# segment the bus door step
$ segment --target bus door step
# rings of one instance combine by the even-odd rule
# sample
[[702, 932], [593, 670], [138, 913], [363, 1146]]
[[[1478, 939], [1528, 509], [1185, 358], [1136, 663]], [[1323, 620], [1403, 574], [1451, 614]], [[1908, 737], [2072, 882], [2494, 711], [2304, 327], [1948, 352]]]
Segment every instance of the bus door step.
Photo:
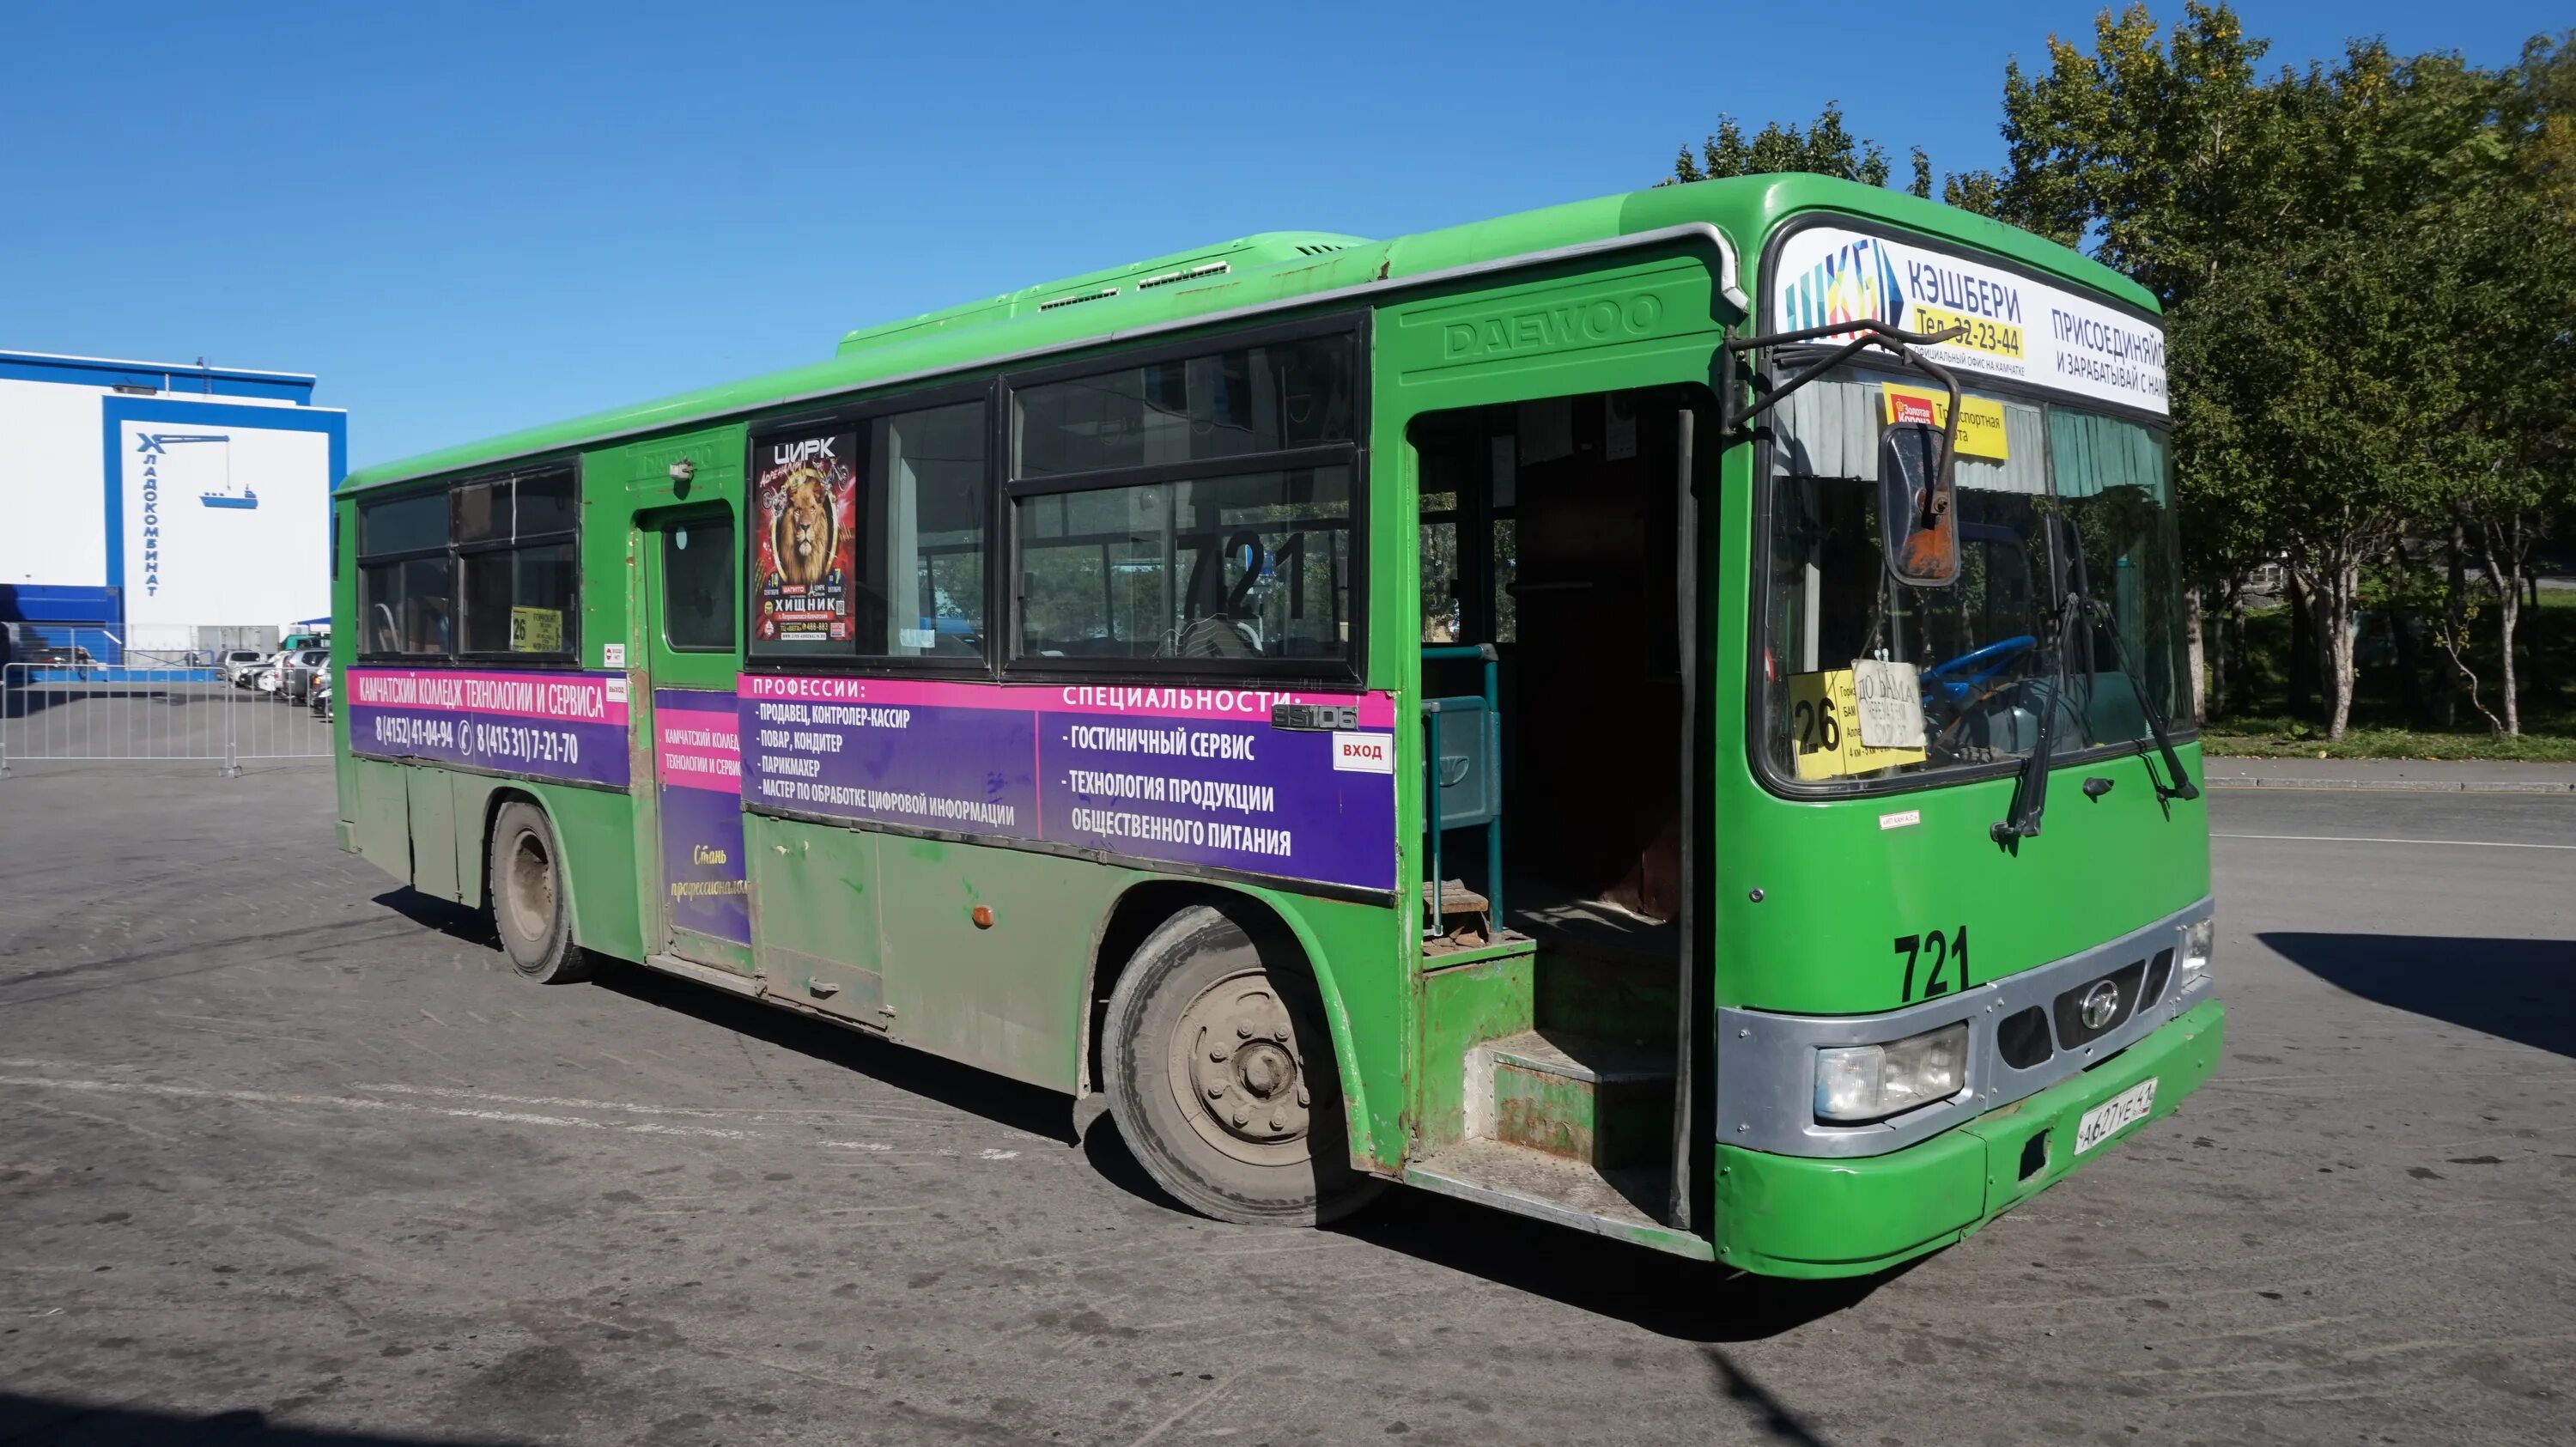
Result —
[[1703, 1259], [1711, 1255], [1707, 1242], [1667, 1226], [1675, 1069], [1671, 1055], [1637, 1045], [1588, 1037], [1550, 1028], [1488, 1040], [1466, 1052], [1467, 1137], [1407, 1166], [1408, 1183]]
[[1409, 1165], [1404, 1180], [1415, 1187], [1700, 1260], [1715, 1259], [1709, 1241], [1665, 1225], [1660, 1217], [1670, 1178], [1664, 1170], [1604, 1172], [1584, 1163], [1497, 1141], [1470, 1138], [1444, 1148], [1428, 1158]]
[[1423, 884], [1425, 911], [1424, 929], [1429, 932], [1437, 915], [1440, 934], [1455, 942], [1481, 942], [1493, 938], [1490, 902], [1485, 896], [1470, 889], [1460, 880], [1442, 881], [1436, 888], [1429, 880]]
[[1468, 1133], [1609, 1171], [1662, 1165], [1669, 1158], [1675, 1077], [1672, 1056], [1549, 1027], [1484, 1042], [1467, 1053]]

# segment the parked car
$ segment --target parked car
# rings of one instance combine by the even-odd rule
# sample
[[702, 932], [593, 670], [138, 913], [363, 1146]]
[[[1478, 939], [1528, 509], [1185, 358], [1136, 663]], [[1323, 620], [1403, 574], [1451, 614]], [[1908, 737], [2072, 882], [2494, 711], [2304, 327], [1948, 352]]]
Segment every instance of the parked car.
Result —
[[286, 655], [281, 664], [279, 697], [290, 704], [308, 702], [314, 673], [329, 664], [328, 648], [313, 647], [294, 651]]
[[102, 665], [86, 646], [41, 645], [33, 647], [22, 647], [15, 661], [39, 668], [70, 670], [78, 678], [85, 680]]
[[257, 649], [231, 649], [221, 654], [219, 665], [226, 680], [237, 688], [248, 688], [254, 684], [257, 671], [267, 657]]

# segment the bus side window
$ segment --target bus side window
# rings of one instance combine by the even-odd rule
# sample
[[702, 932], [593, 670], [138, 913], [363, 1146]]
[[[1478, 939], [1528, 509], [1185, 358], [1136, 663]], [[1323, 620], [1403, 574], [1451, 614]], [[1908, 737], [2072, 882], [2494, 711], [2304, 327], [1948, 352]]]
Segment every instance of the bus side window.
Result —
[[449, 495], [442, 489], [359, 504], [357, 554], [359, 567], [360, 653], [377, 656], [444, 656], [452, 651], [451, 620], [453, 561], [448, 542]]
[[670, 526], [662, 531], [662, 576], [665, 643], [675, 651], [730, 651], [734, 646], [735, 609], [733, 584], [735, 529], [730, 517], [708, 517]]

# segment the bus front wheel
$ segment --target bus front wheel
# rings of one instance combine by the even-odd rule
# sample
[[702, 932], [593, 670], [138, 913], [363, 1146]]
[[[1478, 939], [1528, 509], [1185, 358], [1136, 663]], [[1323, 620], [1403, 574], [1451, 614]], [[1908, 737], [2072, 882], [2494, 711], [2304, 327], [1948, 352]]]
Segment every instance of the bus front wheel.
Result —
[[569, 983], [590, 977], [590, 962], [583, 949], [572, 941], [559, 844], [545, 812], [524, 801], [505, 804], [495, 819], [487, 878], [495, 926], [504, 951], [520, 975], [541, 983]]
[[1102, 1041], [1104, 1086], [1122, 1137], [1155, 1182], [1182, 1204], [1217, 1219], [1246, 1224], [1317, 1224], [1341, 1217], [1372, 1199], [1384, 1184], [1350, 1168], [1336, 1067], [1319, 1004], [1294, 944], [1276, 930], [1249, 927], [1214, 906], [1196, 906], [1179, 912], [1145, 940], [1112, 991]]

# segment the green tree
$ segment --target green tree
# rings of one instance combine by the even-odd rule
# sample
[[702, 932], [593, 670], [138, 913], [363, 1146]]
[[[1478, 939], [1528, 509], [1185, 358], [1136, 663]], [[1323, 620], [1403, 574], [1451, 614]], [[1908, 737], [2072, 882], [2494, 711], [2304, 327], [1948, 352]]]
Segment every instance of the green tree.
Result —
[[2517, 92], [2509, 107], [2508, 122], [2517, 137], [2519, 160], [2533, 180], [2538, 196], [2564, 219], [2576, 225], [2576, 28], [2555, 36], [2537, 36], [2527, 43], [2517, 75]]
[[[2459, 512], [2483, 538], [2496, 589], [2517, 585], [2549, 475], [2546, 414], [2567, 389], [2538, 383], [2529, 367], [2568, 339], [2556, 243], [2534, 178], [2562, 174], [2550, 117], [2564, 114], [2563, 47], [2537, 41], [2516, 73], [2481, 71], [2444, 52], [2402, 59], [2375, 42], [2352, 45], [2337, 64], [2260, 74], [2266, 43], [2248, 37], [2228, 6], [2194, 3], [2165, 35], [2142, 4], [2098, 19], [2091, 52], [2052, 37], [2044, 73], [2007, 70], [2003, 130], [2011, 160], [2003, 173], [1954, 178], [1945, 195], [2088, 251], [2156, 292], [2167, 315], [2177, 400], [2179, 495], [2200, 587], [2223, 596], [2250, 559], [2280, 549], [2312, 600], [2329, 738], [2349, 727], [2354, 682], [2353, 631], [2365, 569], [2419, 520]], [[2516, 717], [2511, 675], [2501, 688], [2508, 723]]]
[[[1704, 139], [1696, 156], [1688, 143], [1680, 147], [1671, 176], [1662, 185], [1759, 174], [1813, 172], [1876, 186], [1887, 186], [1891, 172], [1885, 150], [1875, 142], [1854, 137], [1846, 126], [1838, 101], [1828, 101], [1815, 121], [1805, 129], [1772, 121], [1748, 141], [1735, 117], [1721, 114], [1718, 130]], [[1920, 148], [1910, 151], [1911, 175], [1909, 194], [1929, 198], [1932, 188], [1930, 159]]]
[[[2377, 42], [2354, 43], [2335, 62], [2264, 71], [2267, 48], [2226, 4], [2189, 0], [2169, 31], [2141, 4], [2097, 17], [2089, 48], [2051, 35], [2043, 67], [2007, 66], [2001, 127], [2007, 165], [1944, 178], [1943, 200], [2075, 246], [2147, 286], [2164, 310], [2177, 426], [2177, 491], [2189, 568], [2195, 711], [2228, 668], [2227, 648], [2201, 667], [2203, 602], [2235, 614], [2249, 572], [2277, 557], [2298, 581], [2330, 738], [2349, 728], [2355, 683], [2354, 632], [2367, 581], [2374, 606], [2439, 611], [2432, 636], [2459, 668], [2468, 624], [2492, 618], [2501, 644], [2500, 727], [2518, 731], [2517, 604], [2534, 549], [2550, 528], [2576, 525], [2576, 268], [2576, 32], [2534, 38], [2509, 70], [2475, 68], [2447, 51], [2401, 58]], [[1809, 127], [1772, 123], [1750, 139], [1733, 119], [1675, 161], [1673, 183], [1790, 169], [1886, 185], [1891, 171], [1882, 147], [1852, 135], [1831, 103]], [[2448, 578], [2424, 576], [2424, 545], [2448, 541]], [[1931, 164], [1914, 150], [1910, 192], [1931, 194]], [[2470, 598], [2470, 557], [2492, 606]]]
[[[2227, 7], [2192, 4], [2167, 41], [2143, 4], [2097, 17], [2092, 51], [2051, 35], [2044, 69], [2035, 74], [2007, 65], [2001, 131], [2010, 156], [2006, 169], [1953, 175], [1944, 186], [1944, 200], [2082, 249], [2138, 280], [2157, 296], [2166, 316], [2177, 425], [2177, 491], [2191, 581], [2188, 618], [2195, 717], [2208, 716], [2213, 683], [2225, 682], [2226, 646], [2215, 651], [2216, 669], [2204, 665], [2205, 597], [2224, 618], [2237, 617], [2247, 575], [2277, 547], [2271, 491], [2280, 484], [2259, 454], [2261, 439], [2221, 384], [2229, 356], [2190, 326], [2194, 298], [2220, 276], [2228, 258], [2302, 229], [2307, 221], [2284, 160], [2291, 134], [2280, 88], [2257, 75], [2267, 42], [2250, 38]], [[2241, 622], [2218, 635], [2241, 640]]]

